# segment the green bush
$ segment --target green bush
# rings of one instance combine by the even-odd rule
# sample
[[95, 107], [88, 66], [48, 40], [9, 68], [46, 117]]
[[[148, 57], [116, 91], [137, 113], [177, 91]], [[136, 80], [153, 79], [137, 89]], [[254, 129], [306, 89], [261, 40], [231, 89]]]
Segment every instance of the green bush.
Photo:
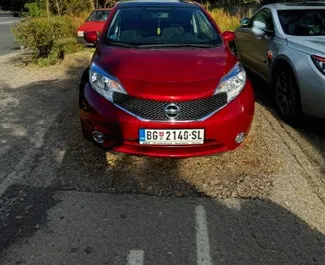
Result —
[[76, 21], [73, 17], [65, 16], [60, 17], [40, 18], [30, 18], [23, 21], [18, 24], [13, 28], [13, 32], [18, 42], [20, 42], [25, 47], [34, 51], [36, 60], [41, 61], [48, 60], [50, 65], [61, 59], [63, 59], [65, 54], [79, 50], [81, 47], [77, 42], [75, 31], [78, 25]]
[[27, 10], [22, 13], [22, 15], [25, 17], [45, 17], [46, 15], [46, 10], [40, 7], [40, 5], [36, 2], [32, 2], [30, 3], [26, 3], [24, 6], [24, 10]]
[[35, 51], [37, 57], [46, 57], [49, 55], [54, 43], [56, 36], [54, 36], [53, 19], [41, 18], [36, 18], [32, 19], [28, 19], [18, 24], [13, 28], [13, 32], [18, 42], [19, 42], [26, 47]]

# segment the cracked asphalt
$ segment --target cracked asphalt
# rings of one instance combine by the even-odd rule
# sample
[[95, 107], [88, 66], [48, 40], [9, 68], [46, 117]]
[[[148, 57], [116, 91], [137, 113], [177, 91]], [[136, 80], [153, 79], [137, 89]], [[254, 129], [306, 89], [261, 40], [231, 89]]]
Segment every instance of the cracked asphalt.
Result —
[[23, 67], [18, 56], [23, 56], [21, 51], [0, 57], [0, 84], [0, 264], [194, 264], [202, 265], [223, 264], [325, 264], [325, 236], [324, 122], [307, 119], [303, 128], [293, 128], [285, 124], [279, 119], [271, 106], [265, 93], [266, 85], [252, 76], [256, 94], [256, 113], [251, 134], [239, 149], [219, 156], [184, 159], [155, 159], [106, 153], [92, 144], [82, 139], [78, 116], [78, 88], [80, 77], [90, 58], [87, 52], [69, 56], [62, 64], [47, 68]]

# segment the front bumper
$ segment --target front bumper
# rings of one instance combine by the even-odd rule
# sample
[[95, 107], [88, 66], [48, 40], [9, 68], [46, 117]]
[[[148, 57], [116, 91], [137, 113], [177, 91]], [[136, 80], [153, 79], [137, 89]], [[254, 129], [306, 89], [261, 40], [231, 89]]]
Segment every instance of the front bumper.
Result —
[[81, 44], [85, 45], [89, 43], [83, 38], [85, 37], [77, 36], [77, 41]]
[[85, 46], [93, 47], [96, 46], [92, 43], [87, 42], [84, 37], [77, 36], [77, 40], [79, 44], [81, 44]]
[[[80, 118], [84, 133], [87, 138], [92, 138], [92, 132], [96, 130], [102, 132], [105, 136], [105, 142], [100, 145], [102, 148], [135, 155], [143, 155], [159, 157], [187, 157], [211, 155], [235, 149], [240, 145], [234, 141], [237, 134], [244, 131], [247, 136], [250, 129], [254, 113], [254, 96], [251, 84], [248, 80], [245, 88], [239, 96], [225, 107], [206, 120], [201, 122], [153, 122], [141, 121], [120, 109], [93, 90], [87, 82], [80, 92]], [[154, 129], [205, 129], [205, 140], [204, 144], [198, 145], [174, 146], [145, 146], [139, 144], [139, 128]]]

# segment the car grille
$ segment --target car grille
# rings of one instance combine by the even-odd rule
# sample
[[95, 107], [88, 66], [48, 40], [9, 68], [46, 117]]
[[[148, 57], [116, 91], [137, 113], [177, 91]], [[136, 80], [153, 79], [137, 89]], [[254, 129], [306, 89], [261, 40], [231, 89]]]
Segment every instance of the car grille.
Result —
[[121, 93], [114, 92], [113, 97], [113, 101], [116, 105], [133, 114], [143, 119], [149, 120], [162, 121], [166, 121], [171, 120], [165, 114], [164, 109], [166, 105], [170, 103], [174, 103], [178, 105], [179, 109], [179, 115], [173, 120], [184, 121], [195, 120], [199, 120], [211, 114], [219, 109], [223, 107], [227, 104], [227, 93], [220, 93], [215, 95], [211, 97], [194, 100], [186, 101], [172, 102], [149, 100], [141, 99], [137, 98]]

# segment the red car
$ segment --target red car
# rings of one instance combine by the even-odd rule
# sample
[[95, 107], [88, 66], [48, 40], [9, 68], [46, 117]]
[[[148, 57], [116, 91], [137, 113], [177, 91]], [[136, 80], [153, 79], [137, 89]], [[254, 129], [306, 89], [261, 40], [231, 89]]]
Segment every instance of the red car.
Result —
[[97, 42], [97, 47], [91, 63], [82, 78], [79, 101], [82, 130], [85, 137], [92, 140], [102, 148], [135, 155], [143, 155], [159, 157], [186, 157], [210, 155], [234, 149], [241, 144], [249, 132], [254, 112], [254, 96], [251, 84], [247, 77], [244, 69], [230, 50], [228, 43], [234, 39], [234, 34], [230, 32], [221, 33], [218, 27], [207, 11], [199, 4], [187, 1], [149, 0], [137, 0], [133, 1], [121, 1], [113, 9], [98, 40], [96, 32], [87, 32], [85, 38], [90, 42]]
[[111, 10], [110, 8], [104, 8], [102, 9], [95, 9], [90, 15], [85, 22], [85, 23], [80, 26], [77, 30], [78, 41], [81, 43], [88, 44], [85, 40], [84, 37], [84, 33], [88, 31], [96, 31], [99, 35], [102, 30], [105, 24], [109, 14]]

